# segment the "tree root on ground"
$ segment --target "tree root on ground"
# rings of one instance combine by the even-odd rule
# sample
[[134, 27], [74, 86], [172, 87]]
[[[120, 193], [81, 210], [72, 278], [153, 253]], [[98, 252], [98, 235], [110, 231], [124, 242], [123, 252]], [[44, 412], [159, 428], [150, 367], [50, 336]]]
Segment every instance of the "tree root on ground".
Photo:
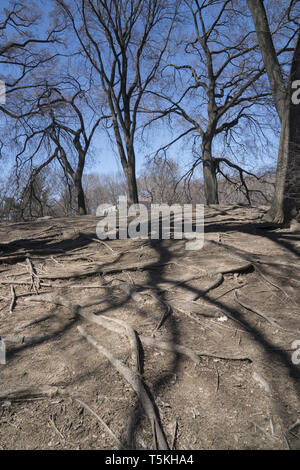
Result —
[[137, 394], [147, 416], [151, 424], [153, 435], [154, 445], [154, 449], [161, 450], [170, 450], [165, 436], [161, 426], [159, 417], [155, 408], [146, 390], [142, 380], [137, 374], [132, 371], [120, 361], [109, 351], [97, 342], [94, 338], [87, 334], [82, 327], [78, 327], [78, 330], [81, 334], [91, 344], [103, 355], [104, 355], [131, 386]]

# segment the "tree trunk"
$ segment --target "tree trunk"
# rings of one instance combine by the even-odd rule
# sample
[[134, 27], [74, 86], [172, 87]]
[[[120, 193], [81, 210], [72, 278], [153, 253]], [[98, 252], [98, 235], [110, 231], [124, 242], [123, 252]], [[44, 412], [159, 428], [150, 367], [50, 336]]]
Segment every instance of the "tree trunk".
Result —
[[207, 205], [215, 204], [219, 204], [218, 193], [218, 187], [216, 173], [216, 167], [214, 159], [211, 153], [211, 139], [208, 137], [203, 137], [202, 146], [203, 171], [204, 179], [204, 189], [206, 201]]
[[288, 164], [289, 142], [289, 114], [288, 110], [283, 118], [282, 123], [280, 140], [276, 173], [275, 192], [273, 199], [272, 204], [270, 209], [265, 217], [265, 220], [276, 223], [283, 223], [287, 217], [286, 208], [284, 203], [285, 199], [284, 195], [285, 193], [285, 184], [288, 171]]
[[271, 207], [266, 217], [267, 220], [277, 223], [289, 222], [294, 218], [300, 219], [300, 104], [293, 103], [292, 96], [292, 86], [293, 82], [300, 79], [300, 30], [299, 32], [291, 67], [290, 79], [287, 88], [285, 85], [282, 73], [272, 38], [264, 5], [263, 0], [246, 0], [252, 15], [257, 35], [258, 41], [268, 76], [276, 108], [282, 124], [277, 167], [276, 175], [275, 194]]
[[252, 16], [263, 61], [266, 69], [275, 105], [280, 119], [283, 120], [286, 103], [286, 89], [284, 80], [278, 58], [274, 45], [263, 0], [247, 0], [248, 7]]
[[288, 97], [286, 105], [286, 110], [283, 118], [276, 175], [275, 194], [271, 207], [267, 215], [267, 219], [277, 223], [290, 222], [293, 218], [300, 220], [300, 103], [298, 104], [292, 100], [292, 93], [291, 89], [293, 81], [300, 80], [300, 32], [295, 49], [292, 63], [289, 86]]
[[138, 193], [136, 177], [135, 158], [135, 154], [133, 145], [130, 141], [130, 143], [126, 143], [127, 157], [127, 162], [123, 164], [123, 168], [125, 175], [127, 183], [128, 191], [129, 204], [138, 204]]
[[78, 215], [86, 215], [87, 213], [86, 208], [84, 191], [82, 185], [82, 174], [77, 174], [75, 175], [74, 182], [75, 192], [77, 204], [77, 209]]
[[127, 180], [128, 193], [129, 203], [132, 204], [137, 204], [138, 202], [138, 192], [136, 179], [135, 170], [134, 170], [128, 165], [126, 169], [125, 170], [126, 182]]

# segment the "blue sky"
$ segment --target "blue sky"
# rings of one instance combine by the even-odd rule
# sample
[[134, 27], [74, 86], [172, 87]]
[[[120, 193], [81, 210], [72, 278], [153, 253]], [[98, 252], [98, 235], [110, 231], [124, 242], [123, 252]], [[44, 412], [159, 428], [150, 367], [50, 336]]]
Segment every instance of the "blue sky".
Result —
[[[86, 173], [94, 172], [105, 173], [122, 171], [121, 163], [117, 154], [115, 145], [113, 143], [114, 151], [112, 148], [112, 143], [105, 133], [101, 131], [101, 134], [96, 136], [93, 142], [91, 158], [87, 163]], [[162, 145], [164, 145], [177, 136], [179, 132], [172, 133], [161, 121], [152, 131], [145, 135], [146, 143], [141, 142], [137, 142], [136, 147], [136, 155], [137, 173], [140, 172], [143, 166], [145, 156], [153, 153]], [[187, 145], [186, 141], [182, 141], [172, 146], [168, 154], [178, 161], [184, 171], [186, 170], [189, 164], [193, 160], [191, 146]], [[253, 156], [245, 162], [245, 168], [252, 168], [261, 164]], [[268, 165], [276, 163], [277, 154], [273, 152], [273, 157], [268, 158], [264, 163]], [[39, 2], [39, 7], [48, 13], [51, 8], [51, 2], [45, 2], [42, 7]], [[9, 7], [9, 0], [1, 0], [1, 8]], [[279, 141], [270, 135], [275, 149]], [[7, 162], [0, 161], [0, 167], [7, 168]], [[0, 79], [1, 77], [1, 63], [0, 65]]]

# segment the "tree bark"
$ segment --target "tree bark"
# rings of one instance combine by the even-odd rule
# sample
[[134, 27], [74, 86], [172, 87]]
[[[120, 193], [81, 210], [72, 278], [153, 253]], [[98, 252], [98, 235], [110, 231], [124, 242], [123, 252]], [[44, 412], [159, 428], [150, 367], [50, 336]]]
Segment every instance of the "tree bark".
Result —
[[288, 169], [286, 181], [286, 190], [288, 207], [290, 208], [290, 218], [296, 218], [300, 223], [300, 103], [298, 103], [292, 99], [292, 92], [291, 87], [294, 82], [300, 80], [300, 30], [299, 33], [294, 53], [291, 70], [290, 85], [290, 92], [289, 96], [290, 100], [290, 124], [289, 147], [289, 156]]
[[76, 198], [77, 204], [77, 209], [78, 215], [85, 215], [87, 214], [84, 191], [82, 185], [82, 174], [78, 173], [76, 173], [74, 179], [74, 185]]
[[218, 188], [216, 172], [216, 167], [214, 159], [212, 156], [211, 149], [212, 145], [211, 138], [207, 136], [203, 136], [202, 143], [202, 151], [203, 167], [204, 185], [204, 189], [206, 201], [207, 205], [215, 204], [219, 204], [218, 193]]
[[300, 104], [293, 103], [291, 86], [293, 82], [300, 79], [300, 31], [294, 53], [291, 70], [289, 84], [287, 94], [287, 102], [285, 112], [283, 117], [276, 176], [275, 191], [275, 195], [270, 209], [267, 215], [267, 219], [276, 223], [290, 222], [293, 218], [300, 220]]
[[262, 0], [246, 0], [253, 19], [260, 49], [270, 84], [272, 93], [277, 111], [280, 118], [282, 121], [286, 107], [286, 89], [280, 65], [278, 59], [268, 21], [265, 8]]
[[138, 202], [138, 193], [136, 177], [135, 171], [136, 170], [132, 169], [128, 164], [125, 170], [125, 174], [127, 183], [128, 191], [128, 195], [129, 203], [132, 204], [137, 204]]
[[130, 204], [138, 204], [138, 191], [136, 177], [135, 153], [132, 143], [128, 144], [126, 143], [127, 158], [125, 163], [124, 158], [121, 160], [123, 164], [123, 169], [125, 174], [128, 190], [128, 196]]

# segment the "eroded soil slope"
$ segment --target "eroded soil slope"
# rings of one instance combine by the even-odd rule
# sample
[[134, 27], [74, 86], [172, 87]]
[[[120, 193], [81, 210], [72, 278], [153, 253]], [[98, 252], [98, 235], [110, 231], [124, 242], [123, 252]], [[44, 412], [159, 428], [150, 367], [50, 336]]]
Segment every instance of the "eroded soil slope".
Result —
[[186, 251], [184, 240], [114, 240], [101, 243], [96, 238], [97, 218], [90, 216], [74, 218], [42, 220], [29, 223], [0, 224], [0, 333], [6, 345], [7, 363], [0, 366], [0, 449], [117, 449], [121, 447], [137, 449], [169, 448], [182, 449], [284, 449], [300, 447], [299, 354], [293, 349], [297, 340], [300, 348], [300, 235], [287, 229], [266, 229], [258, 225], [265, 208], [226, 207], [206, 208], [204, 248], [198, 251]]

